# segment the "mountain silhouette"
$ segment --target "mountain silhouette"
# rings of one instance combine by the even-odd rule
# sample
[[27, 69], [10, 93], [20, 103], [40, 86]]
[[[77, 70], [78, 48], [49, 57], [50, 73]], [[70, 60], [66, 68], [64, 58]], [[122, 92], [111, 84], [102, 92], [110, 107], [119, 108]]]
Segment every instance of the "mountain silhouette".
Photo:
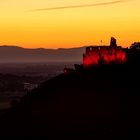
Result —
[[85, 47], [78, 48], [64, 49], [45, 49], [41, 48], [33, 49], [27, 49], [15, 46], [0, 46], [0, 62], [81, 62], [82, 58], [82, 55], [80, 55], [84, 52], [85, 48]]
[[110, 139], [111, 138], [119, 139], [120, 137], [125, 139], [139, 136], [140, 120], [140, 115], [139, 111], [140, 105], [140, 87], [139, 85], [140, 77], [139, 73], [140, 69], [137, 64], [126, 64], [116, 65], [112, 64], [110, 65], [102, 66], [86, 69], [82, 68], [66, 74], [62, 74], [50, 80], [43, 83], [36, 89], [35, 89], [22, 98], [20, 103], [15, 107], [0, 117], [0, 134], [11, 134], [12, 136], [16, 136], [20, 133], [20, 136], [30, 135], [34, 137], [40, 136], [38, 137], [44, 136], [48, 139], [61, 139], [84, 138], [88, 139], [92, 137], [92, 139], [106, 138]]

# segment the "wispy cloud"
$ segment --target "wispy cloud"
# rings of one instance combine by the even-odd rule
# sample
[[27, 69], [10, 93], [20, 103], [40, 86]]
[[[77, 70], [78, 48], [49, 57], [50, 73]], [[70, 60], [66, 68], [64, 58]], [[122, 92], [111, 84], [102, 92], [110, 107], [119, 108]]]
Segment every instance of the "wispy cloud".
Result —
[[43, 11], [56, 10], [67, 9], [72, 8], [76, 8], [89, 7], [97, 6], [110, 5], [124, 2], [127, 0], [118, 0], [116, 1], [105, 2], [99, 3], [90, 4], [80, 5], [66, 6], [59, 7], [55, 7], [47, 8], [37, 9], [29, 10], [26, 12], [30, 12]]

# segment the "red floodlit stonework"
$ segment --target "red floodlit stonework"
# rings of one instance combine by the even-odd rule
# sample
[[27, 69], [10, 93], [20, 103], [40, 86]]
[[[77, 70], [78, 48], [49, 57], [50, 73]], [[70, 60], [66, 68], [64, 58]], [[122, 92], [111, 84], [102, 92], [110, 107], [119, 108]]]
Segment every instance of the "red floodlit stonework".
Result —
[[116, 39], [112, 37], [111, 39], [110, 46], [104, 46], [92, 47], [88, 47], [86, 48], [86, 52], [83, 56], [83, 63], [84, 67], [88, 67], [97, 65], [102, 64], [109, 64], [113, 62], [114, 63], [122, 63], [126, 62], [126, 54], [121, 47], [118, 47], [116, 43]]

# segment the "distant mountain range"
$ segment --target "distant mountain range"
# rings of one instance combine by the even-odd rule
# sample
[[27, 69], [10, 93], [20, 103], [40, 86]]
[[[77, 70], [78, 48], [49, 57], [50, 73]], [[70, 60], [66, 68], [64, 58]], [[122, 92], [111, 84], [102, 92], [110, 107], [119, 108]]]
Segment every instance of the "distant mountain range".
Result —
[[65, 49], [59, 48], [61, 49], [47, 49], [43, 48], [31, 49], [26, 49], [21, 47], [15, 46], [0, 46], [0, 63], [2, 63], [7, 62], [5, 63], [14, 62], [82, 62], [82, 54], [84, 53], [85, 49], [85, 47], [75, 48]]

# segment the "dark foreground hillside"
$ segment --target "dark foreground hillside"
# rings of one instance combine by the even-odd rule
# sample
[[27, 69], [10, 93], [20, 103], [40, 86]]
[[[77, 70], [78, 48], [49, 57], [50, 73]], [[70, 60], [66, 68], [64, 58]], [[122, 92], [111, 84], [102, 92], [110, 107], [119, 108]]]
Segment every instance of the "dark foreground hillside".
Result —
[[140, 132], [140, 68], [136, 65], [130, 65], [126, 64], [122, 65], [118, 65], [102, 66], [97, 68], [86, 70], [80, 70], [67, 74], [63, 74], [56, 77], [48, 81], [43, 83], [41, 86], [30, 93], [21, 100], [20, 104], [5, 114], [0, 118], [0, 134], [12, 134], [12, 136], [23, 135], [21, 136], [29, 135], [33, 137], [40, 136], [45, 136], [49, 139], [75, 139], [86, 138], [84, 139], [95, 138], [114, 138], [118, 139], [123, 138], [133, 138], [138, 136]]

